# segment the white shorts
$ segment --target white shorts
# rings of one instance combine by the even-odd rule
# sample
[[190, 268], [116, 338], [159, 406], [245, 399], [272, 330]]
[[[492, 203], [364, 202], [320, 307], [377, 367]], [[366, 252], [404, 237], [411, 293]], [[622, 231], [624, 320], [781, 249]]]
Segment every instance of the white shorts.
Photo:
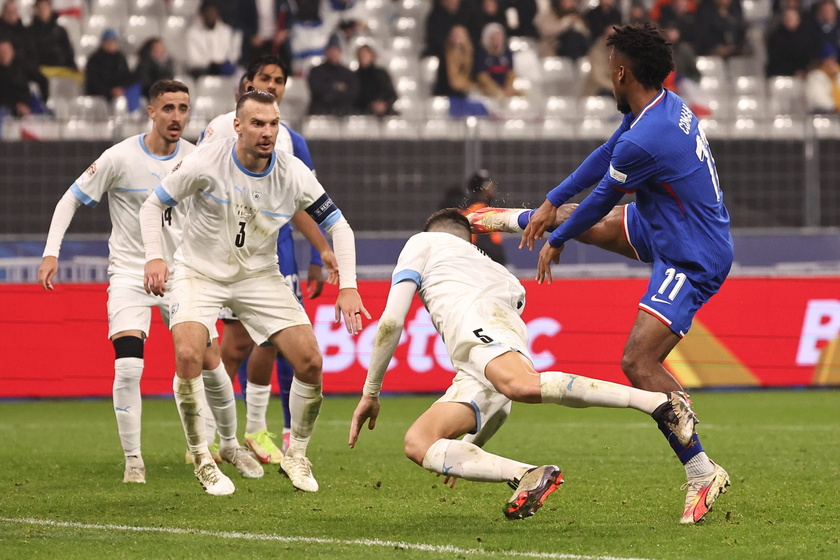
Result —
[[169, 292], [165, 293], [164, 298], [148, 294], [144, 290], [142, 277], [135, 277], [118, 274], [114, 274], [109, 279], [107, 309], [108, 313], [109, 331], [108, 335], [109, 339], [118, 333], [131, 330], [142, 330], [144, 338], [148, 336], [150, 327], [152, 307], [158, 307], [164, 324], [169, 325]]
[[469, 404], [474, 410], [476, 418], [476, 428], [469, 434], [475, 434], [480, 431], [495, 414], [500, 410], [507, 407], [509, 411], [511, 401], [495, 389], [485, 380], [483, 384], [476, 374], [459, 371], [454, 378], [452, 383], [443, 396], [435, 402], [453, 402]]
[[510, 351], [516, 351], [531, 360], [528, 350], [528, 336], [527, 327], [518, 314], [507, 302], [494, 299], [478, 299], [466, 312], [455, 334], [447, 333], [447, 348], [456, 371], [475, 372], [479, 377], [480, 381], [492, 387], [484, 375], [487, 364], [498, 356]]
[[227, 306], [240, 320], [254, 342], [262, 345], [275, 333], [293, 326], [312, 325], [302, 306], [278, 272], [268, 273], [230, 283], [225, 283], [206, 278], [180, 266], [176, 268], [172, 282], [170, 327], [183, 322], [197, 322], [205, 325], [210, 333], [214, 332], [216, 322], [223, 307]]
[[[219, 319], [226, 321], [239, 321], [239, 319], [233, 311], [228, 307], [223, 307], [220, 312]], [[297, 276], [293, 278], [284, 275], [284, 280], [293, 292], [296, 293], [299, 291], [299, 286]], [[299, 300], [302, 298], [298, 298]]]

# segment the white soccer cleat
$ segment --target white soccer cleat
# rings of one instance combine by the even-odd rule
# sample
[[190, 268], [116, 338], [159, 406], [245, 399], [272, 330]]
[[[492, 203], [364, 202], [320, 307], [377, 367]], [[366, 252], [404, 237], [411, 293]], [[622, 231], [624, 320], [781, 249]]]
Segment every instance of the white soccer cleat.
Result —
[[470, 222], [472, 232], [476, 234], [483, 234], [499, 232], [506, 233], [522, 233], [524, 230], [518, 225], [518, 218], [521, 213], [527, 211], [523, 209], [514, 209], [486, 207], [477, 210], [466, 216]]
[[307, 457], [303, 456], [293, 456], [285, 455], [281, 461], [280, 468], [280, 473], [286, 475], [291, 481], [294, 487], [299, 490], [309, 492], [317, 492], [319, 488], [318, 482], [314, 477], [311, 470], [311, 463]]
[[710, 475], [704, 477], [689, 479], [682, 487], [687, 493], [682, 516], [680, 520], [680, 524], [692, 524], [700, 522], [712, 508], [716, 500], [721, 494], [725, 494], [730, 483], [730, 478], [727, 472], [713, 461], [714, 469]]
[[218, 496], [229, 495], [235, 493], [235, 487], [232, 481], [225, 475], [221, 471], [213, 459], [208, 455], [195, 467], [195, 475], [206, 492], [211, 495]]
[[260, 464], [251, 454], [245, 446], [237, 446], [220, 449], [220, 455], [223, 461], [232, 464], [243, 478], [261, 478], [264, 474], [264, 470]]
[[138, 456], [130, 456], [126, 457], [126, 463], [123, 482], [126, 483], [139, 483], [144, 484], [146, 483], [145, 474], [145, 468], [143, 460], [141, 456], [137, 455]]

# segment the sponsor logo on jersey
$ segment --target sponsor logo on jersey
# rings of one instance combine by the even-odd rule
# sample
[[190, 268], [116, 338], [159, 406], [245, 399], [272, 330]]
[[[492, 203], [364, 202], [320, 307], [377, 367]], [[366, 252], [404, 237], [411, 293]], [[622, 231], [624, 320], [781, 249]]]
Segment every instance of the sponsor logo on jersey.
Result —
[[172, 173], [173, 173], [178, 170], [181, 166], [183, 161], [181, 161], [176, 164], [176, 166], [172, 169]]
[[87, 169], [84, 174], [89, 179], [95, 174], [97, 170], [97, 166], [96, 162], [93, 162]]
[[177, 312], [179, 308], [179, 303], [174, 303], [171, 307], [170, 312], [170, 316], [174, 316]]
[[627, 179], [627, 175], [615, 169], [611, 163], [609, 169], [609, 173], [610, 177], [621, 183], [625, 183]]

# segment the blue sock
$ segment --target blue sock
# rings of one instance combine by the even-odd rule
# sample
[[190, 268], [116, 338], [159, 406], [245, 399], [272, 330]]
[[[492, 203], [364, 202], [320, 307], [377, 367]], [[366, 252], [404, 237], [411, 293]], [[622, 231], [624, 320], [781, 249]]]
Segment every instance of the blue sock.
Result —
[[527, 210], [527, 211], [520, 213], [517, 219], [518, 224], [520, 228], [525, 229], [529, 223], [531, 217], [535, 210]]
[[658, 423], [659, 430], [663, 433], [680, 461], [684, 465], [691, 459], [700, 453], [705, 451], [704, 450], [697, 434], [693, 435], [691, 442], [687, 447], [680, 444], [677, 437], [668, 427], [661, 423]]
[[243, 399], [244, 400], [246, 396], [247, 378], [247, 366], [249, 361], [249, 357], [247, 355], [237, 371], [237, 376], [240, 386]]
[[280, 394], [283, 408], [284, 418], [284, 428], [291, 428], [291, 418], [289, 404], [289, 399], [292, 381], [294, 376], [294, 371], [292, 367], [282, 356], [278, 355], [276, 359], [276, 364], [278, 384], [280, 388]]

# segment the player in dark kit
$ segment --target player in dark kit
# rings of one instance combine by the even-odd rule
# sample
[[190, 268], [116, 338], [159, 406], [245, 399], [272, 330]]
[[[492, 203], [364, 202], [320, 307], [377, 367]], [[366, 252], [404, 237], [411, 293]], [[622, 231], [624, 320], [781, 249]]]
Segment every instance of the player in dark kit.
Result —
[[[650, 391], [682, 391], [680, 383], [661, 364], [689, 329], [695, 312], [721, 287], [734, 259], [728, 216], [713, 157], [700, 123], [681, 98], [661, 86], [673, 67], [671, 47], [653, 24], [619, 27], [609, 39], [611, 77], [618, 109], [625, 115], [619, 129], [548, 195], [540, 208], [534, 211], [486, 209], [470, 217], [475, 232], [523, 231], [520, 247], [534, 248], [534, 240], [551, 231], [547, 242], [540, 251], [536, 280], [551, 282], [550, 264], [558, 262], [566, 241], [575, 238], [653, 265], [648, 289], [639, 303], [639, 311], [624, 351], [622, 367], [633, 386]], [[681, 445], [670, 430], [659, 425], [687, 471], [687, 494], [681, 523], [698, 523], [729, 484], [728, 473], [708, 458], [696, 434], [688, 446]], [[565, 204], [572, 196], [597, 183], [597, 187], [577, 206]], [[635, 203], [615, 207], [626, 193], [636, 194]]]

